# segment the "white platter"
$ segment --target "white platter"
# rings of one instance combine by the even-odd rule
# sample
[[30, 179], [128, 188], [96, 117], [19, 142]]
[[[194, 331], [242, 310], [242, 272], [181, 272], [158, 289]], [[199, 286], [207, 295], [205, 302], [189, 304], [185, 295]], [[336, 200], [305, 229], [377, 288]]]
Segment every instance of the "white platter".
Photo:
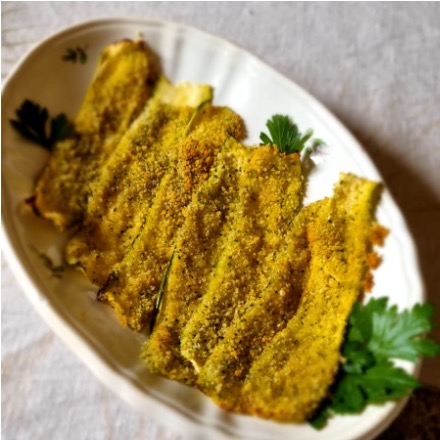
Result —
[[[47, 160], [47, 152], [24, 140], [10, 127], [9, 120], [24, 99], [30, 99], [48, 108], [53, 115], [64, 111], [70, 119], [74, 117], [93, 73], [100, 52], [106, 45], [123, 38], [143, 38], [160, 56], [164, 73], [174, 82], [186, 80], [211, 84], [215, 87], [215, 104], [229, 106], [244, 118], [248, 131], [247, 144], [258, 143], [260, 131], [264, 129], [266, 120], [275, 113], [289, 114], [302, 130], [313, 128], [315, 135], [326, 142], [310, 180], [308, 200], [317, 199], [329, 194], [341, 171], [350, 172], [376, 180], [382, 180], [372, 162], [358, 143], [336, 118], [306, 92], [252, 55], [223, 40], [191, 28], [168, 22], [137, 19], [110, 19], [91, 22], [69, 28], [43, 41], [24, 57], [8, 78], [2, 91], [2, 237], [3, 249], [14, 273], [32, 304], [52, 328], [103, 383], [140, 410], [170, 426], [191, 439], [218, 439], [232, 437], [259, 439], [366, 439], [374, 437], [389, 424], [402, 408], [404, 401], [369, 408], [360, 416], [334, 417], [323, 431], [317, 432], [307, 425], [282, 424], [225, 413], [198, 392], [185, 386], [148, 374], [138, 358], [142, 337], [120, 326], [109, 308], [95, 301], [95, 289], [78, 273], [69, 270], [61, 279], [53, 278], [34, 251], [45, 252], [56, 260], [61, 254], [63, 238], [44, 222], [23, 209], [23, 200], [32, 194], [33, 182]], [[403, 309], [425, 299], [414, 244], [400, 212], [386, 189], [378, 210], [378, 220], [392, 231], [383, 250], [383, 263], [376, 272], [373, 296], [390, 296], [390, 302]], [[86, 48], [89, 62], [75, 64], [61, 61], [66, 49], [77, 46]], [[408, 372], [417, 373], [412, 364], [404, 364]]]

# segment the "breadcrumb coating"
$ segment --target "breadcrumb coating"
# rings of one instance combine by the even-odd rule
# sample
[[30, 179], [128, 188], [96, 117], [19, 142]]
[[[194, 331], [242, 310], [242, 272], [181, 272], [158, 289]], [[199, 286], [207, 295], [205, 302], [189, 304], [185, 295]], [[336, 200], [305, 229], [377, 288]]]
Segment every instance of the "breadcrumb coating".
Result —
[[115, 266], [109, 280], [99, 292], [99, 299], [109, 303], [116, 309], [122, 323], [138, 331], [142, 331], [149, 323], [166, 267], [174, 248], [176, 236], [184, 221], [184, 209], [191, 201], [192, 195], [206, 181], [217, 158], [219, 151], [227, 140], [231, 138], [230, 133], [241, 137], [243, 133], [241, 119], [228, 108], [205, 106], [192, 122], [191, 129], [178, 146], [174, 163], [171, 163], [156, 193], [145, 225], [131, 248], [120, 263]]
[[57, 143], [42, 174], [36, 184], [33, 200], [34, 209], [43, 217], [51, 221], [59, 230], [64, 230], [81, 221], [85, 210], [90, 189], [88, 185], [95, 180], [106, 159], [113, 151], [131, 124], [138, 116], [152, 93], [155, 82], [158, 76], [158, 64], [155, 56], [142, 41], [135, 42], [124, 40], [107, 47], [101, 55], [95, 75], [88, 89], [74, 124], [74, 134], [67, 139]]
[[285, 328], [277, 334], [252, 365], [243, 387], [243, 398], [246, 403], [246, 412], [266, 418], [292, 422], [304, 422], [327, 394], [340, 362], [340, 347], [342, 343], [346, 324], [354, 303], [362, 291], [364, 278], [368, 270], [367, 257], [372, 245], [370, 238], [373, 225], [373, 212], [380, 190], [380, 185], [350, 174], [343, 174], [335, 189], [333, 197], [319, 202], [319, 208], [307, 226], [307, 234], [311, 256], [309, 276], [297, 311]]
[[154, 330], [143, 347], [142, 356], [149, 370], [166, 377], [193, 384], [196, 377], [196, 373], [191, 363], [180, 355], [180, 333], [199, 303], [205, 292], [219, 258], [225, 247], [229, 230], [229, 222], [237, 210], [237, 180], [239, 167], [252, 152], [230, 139], [222, 148], [215, 167], [209, 178], [200, 188], [184, 213], [184, 223], [177, 237], [175, 249], [162, 304]]
[[217, 264], [204, 297], [183, 331], [181, 338], [181, 348], [183, 356], [189, 360], [199, 369], [203, 366], [213, 349], [224, 336], [235, 315], [240, 314], [246, 302], [257, 298], [262, 289], [267, 285], [274, 261], [284, 237], [301, 205], [303, 194], [301, 164], [298, 155], [281, 155], [276, 147], [263, 146], [253, 150], [238, 176], [238, 208], [235, 215], [230, 221], [230, 227], [225, 248]]
[[97, 299], [113, 307], [121, 323], [141, 333], [151, 329], [141, 355], [150, 372], [197, 387], [225, 410], [288, 422], [304, 422], [327, 395], [341, 361], [340, 349], [347, 321], [355, 301], [373, 286], [372, 272], [382, 261], [373, 246], [382, 245], [388, 231], [373, 220], [380, 193], [380, 184], [349, 174], [341, 174], [332, 196], [304, 207], [305, 178], [299, 153], [283, 154], [274, 144], [249, 148], [240, 143], [246, 134], [243, 119], [229, 108], [212, 105], [212, 86], [187, 83], [174, 85], [160, 75], [157, 59], [142, 42], [121, 41], [105, 49], [75, 122], [75, 135], [58, 143], [35, 187], [34, 209], [61, 230], [76, 225], [65, 252], [67, 263], [81, 268], [90, 281], [99, 287]]
[[[197, 87], [191, 84], [191, 94], [186, 97], [184, 93], [188, 88], [186, 82], [172, 87], [164, 78], [159, 81], [159, 88], [140, 117], [134, 122], [113, 153], [101, 169], [99, 177], [91, 186], [91, 193], [81, 227], [68, 244], [66, 251], [66, 260], [71, 264], [78, 264], [93, 283], [99, 286], [103, 284], [112, 272], [113, 266], [120, 262], [130, 249], [147, 222], [158, 190], [166, 182], [170, 179], [181, 153], [186, 131], [198, 104], [212, 97], [211, 87], [201, 85]], [[195, 107], [187, 105], [190, 101]]]

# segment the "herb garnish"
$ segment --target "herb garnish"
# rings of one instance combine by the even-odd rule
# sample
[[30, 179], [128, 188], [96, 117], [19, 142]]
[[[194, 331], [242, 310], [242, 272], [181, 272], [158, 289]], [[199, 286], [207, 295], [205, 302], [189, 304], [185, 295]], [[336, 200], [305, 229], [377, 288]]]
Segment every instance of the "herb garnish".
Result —
[[87, 55], [86, 50], [80, 47], [76, 47], [74, 48], [68, 48], [66, 49], [66, 53], [63, 55], [62, 60], [65, 61], [75, 63], [78, 61], [82, 64], [85, 64], [87, 61]]
[[152, 333], [159, 313], [161, 308], [163, 296], [168, 279], [168, 277], [175, 252], [175, 248], [168, 262], [166, 267], [164, 276], [161, 283], [156, 301], [154, 307], [152, 314], [150, 325], [150, 333]]
[[271, 137], [265, 133], [261, 132], [260, 135], [260, 140], [265, 144], [273, 144], [277, 146], [282, 153], [286, 153], [301, 152], [304, 148], [307, 141], [313, 136], [313, 130], [307, 130], [304, 135], [300, 133], [296, 124], [292, 122], [288, 116], [276, 114], [272, 116], [272, 118], [267, 121], [266, 125], [269, 131]]
[[211, 98], [202, 102], [196, 107], [191, 116], [190, 120], [184, 130], [183, 136], [186, 137], [191, 130], [194, 124], [196, 119], [202, 112], [206, 105], [210, 105], [212, 103], [212, 99]]
[[429, 304], [417, 304], [411, 309], [399, 313], [396, 306], [387, 307], [387, 298], [370, 299], [366, 305], [355, 304], [348, 323], [345, 339], [342, 349], [343, 362], [331, 391], [331, 397], [323, 402], [311, 422], [313, 427], [321, 429], [332, 414], [360, 414], [367, 405], [398, 399], [405, 396], [414, 389], [420, 387], [420, 382], [402, 369], [395, 366], [392, 361], [396, 359], [415, 361], [421, 356], [435, 356], [440, 354], [440, 346], [433, 341], [422, 337], [434, 327], [430, 319], [433, 313], [433, 307]]
[[62, 276], [64, 272], [64, 266], [60, 265], [56, 266], [53, 262], [50, 257], [34, 248], [32, 248], [34, 252], [38, 255], [41, 260], [43, 264], [52, 274], [55, 278], [62, 278]]
[[49, 114], [47, 109], [29, 100], [25, 100], [16, 112], [17, 120], [11, 119], [10, 123], [23, 137], [46, 148], [50, 151], [56, 142], [65, 138], [73, 132], [73, 127], [69, 122], [65, 114], [60, 114], [55, 117], [50, 119], [50, 131], [48, 135], [46, 127], [49, 118]]

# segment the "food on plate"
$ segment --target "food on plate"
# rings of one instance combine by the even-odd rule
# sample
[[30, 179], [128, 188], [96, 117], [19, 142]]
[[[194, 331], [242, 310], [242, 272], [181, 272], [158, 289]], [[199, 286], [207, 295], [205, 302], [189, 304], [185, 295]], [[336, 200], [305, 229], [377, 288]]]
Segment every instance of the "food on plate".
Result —
[[237, 214], [237, 187], [238, 170], [249, 156], [250, 152], [233, 139], [229, 139], [220, 151], [213, 172], [195, 195], [185, 211], [184, 222], [176, 238], [175, 246], [166, 277], [166, 282], [163, 287], [164, 293], [159, 312], [151, 334], [143, 348], [142, 355], [150, 371], [187, 383], [193, 383], [195, 375], [193, 365], [183, 358], [180, 351], [180, 332], [194, 311], [207, 288], [213, 268], [224, 248], [227, 231], [228, 220]]
[[[219, 153], [226, 142], [241, 138], [244, 132], [241, 118], [229, 109], [207, 105], [198, 111], [197, 117], [191, 122], [191, 128], [187, 134], [175, 132], [177, 142], [174, 149], [175, 157], [171, 159], [158, 188], [142, 229], [121, 262], [115, 266], [99, 292], [99, 299], [112, 305], [117, 311], [122, 322], [135, 330], [141, 331], [149, 325], [167, 264], [172, 254], [176, 236], [184, 221], [184, 210], [191, 201], [192, 196], [207, 179]], [[165, 146], [166, 151], [172, 150], [172, 146]]]
[[112, 272], [114, 265], [120, 262], [134, 244], [146, 223], [158, 192], [165, 182], [171, 179], [182, 147], [184, 134], [196, 112], [199, 105], [212, 98], [212, 90], [210, 86], [183, 84], [173, 86], [163, 77], [159, 80], [153, 96], [147, 103], [145, 109], [129, 128], [105, 163], [98, 168], [99, 174], [90, 186], [91, 190], [86, 209], [79, 229], [67, 245], [66, 260], [71, 264], [79, 265], [94, 284], [101, 285], [106, 281]]
[[200, 389], [222, 407], [232, 411], [247, 412], [247, 405], [243, 398], [243, 385], [252, 364], [261, 354], [264, 348], [280, 330], [284, 328], [297, 311], [303, 289], [309, 272], [310, 252], [307, 240], [307, 227], [314, 212], [320, 207], [321, 203], [316, 203], [306, 207], [299, 213], [291, 224], [286, 243], [271, 263], [271, 271], [268, 282], [257, 297], [253, 295], [248, 297], [227, 328], [224, 335], [215, 347], [199, 372], [197, 382]]
[[164, 297], [159, 316], [153, 331], [144, 348], [143, 355], [150, 370], [189, 383], [193, 383], [202, 362], [208, 355], [209, 350], [223, 336], [220, 321], [225, 321], [223, 332], [232, 318], [237, 305], [249, 295], [257, 294], [261, 286], [265, 285], [272, 265], [272, 258], [283, 244], [283, 234], [289, 227], [299, 208], [303, 192], [303, 185], [299, 155], [281, 156], [275, 147], [267, 146], [251, 149], [233, 143], [218, 159], [218, 166], [185, 212], [186, 220], [179, 234], [164, 291]]
[[250, 156], [239, 169], [237, 181], [238, 190], [236, 215], [229, 220], [229, 230], [225, 238], [224, 249], [217, 261], [199, 306], [194, 312], [181, 334], [181, 348], [183, 356], [192, 362], [196, 370], [200, 369], [210, 355], [213, 349], [224, 336], [234, 317], [240, 314], [244, 303], [257, 299], [267, 284], [280, 248], [286, 245], [286, 235], [290, 228], [295, 217], [300, 209], [303, 197], [303, 179], [299, 154], [281, 155], [276, 147], [263, 146], [250, 150]]
[[320, 202], [307, 226], [307, 236], [310, 253], [309, 271], [297, 310], [285, 328], [278, 332], [251, 366], [242, 391], [249, 413], [279, 420], [301, 422], [308, 419], [324, 397], [338, 369], [345, 327], [353, 306], [362, 290], [368, 267], [368, 256], [371, 252], [371, 238], [374, 225], [373, 212], [378, 199], [378, 184], [350, 175], [342, 175], [331, 198]]
[[[140, 354], [150, 372], [196, 387], [226, 410], [287, 422], [311, 421], [320, 428], [332, 414], [358, 413], [368, 404], [401, 397], [419, 383], [391, 362], [396, 358], [415, 360], [418, 356], [439, 354], [440, 347], [421, 338], [431, 327], [429, 310], [421, 306], [404, 316], [398, 328], [395, 308], [371, 301], [360, 311], [359, 301], [372, 285], [371, 271], [380, 261], [373, 245], [381, 245], [387, 231], [375, 221], [375, 210], [380, 200], [381, 184], [349, 173], [341, 173], [331, 196], [304, 207], [307, 177], [303, 159], [313, 132], [302, 134], [288, 116], [276, 115], [266, 123], [270, 134], [261, 133], [262, 146], [246, 147], [242, 142], [246, 132], [243, 120], [232, 109], [213, 105], [212, 86], [189, 83], [172, 84], [160, 74], [157, 59], [143, 44], [125, 41], [106, 47], [74, 125], [74, 134], [57, 143], [44, 171], [36, 183], [33, 204], [40, 215], [72, 233], [65, 250], [67, 264], [81, 268], [89, 280], [98, 287], [97, 299], [112, 306], [122, 324], [148, 336]], [[395, 333], [395, 326], [409, 337], [399, 345], [377, 330], [376, 314]], [[384, 373], [396, 380], [392, 385], [384, 383]], [[347, 389], [357, 398], [347, 402]], [[377, 347], [394, 347], [385, 354]]]
[[90, 191], [89, 184], [95, 180], [102, 165], [118, 144], [121, 138], [138, 115], [152, 92], [159, 68], [156, 58], [143, 42], [122, 41], [109, 46], [103, 51], [94, 77], [88, 89], [74, 124], [74, 133], [65, 140], [58, 142], [46, 166], [35, 187], [33, 202], [34, 208], [43, 217], [52, 221], [59, 229], [63, 230], [81, 221], [87, 204], [88, 195]]

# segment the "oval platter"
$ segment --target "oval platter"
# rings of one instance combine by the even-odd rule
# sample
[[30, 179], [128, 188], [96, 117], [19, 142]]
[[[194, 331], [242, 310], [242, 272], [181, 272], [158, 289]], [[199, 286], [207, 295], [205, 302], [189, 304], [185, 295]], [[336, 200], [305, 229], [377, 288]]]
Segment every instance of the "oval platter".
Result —
[[[102, 20], [80, 24], [62, 31], [41, 42], [24, 57], [5, 81], [2, 93], [2, 233], [3, 250], [20, 285], [35, 308], [54, 331], [103, 383], [138, 409], [191, 439], [220, 439], [233, 437], [259, 439], [371, 439], [387, 426], [403, 407], [404, 401], [369, 407], [361, 416], [335, 416], [323, 431], [318, 432], [307, 425], [282, 424], [223, 412], [197, 391], [180, 384], [149, 374], [139, 359], [139, 351], [144, 337], [119, 326], [111, 309], [95, 301], [96, 289], [78, 272], [68, 269], [61, 279], [52, 276], [36, 253], [43, 252], [55, 261], [60, 261], [65, 237], [24, 208], [24, 199], [31, 195], [34, 181], [47, 159], [45, 151], [21, 138], [8, 123], [24, 99], [30, 99], [48, 108], [52, 114], [65, 113], [70, 119], [74, 118], [93, 73], [101, 50], [109, 44], [123, 38], [144, 39], [160, 57], [164, 74], [173, 82], [184, 81], [207, 83], [215, 87], [215, 105], [227, 105], [243, 117], [248, 133], [246, 145], [256, 144], [268, 118], [277, 113], [290, 115], [302, 131], [312, 127], [315, 136], [325, 141], [326, 145], [315, 158], [317, 165], [310, 176], [306, 201], [312, 201], [330, 194], [340, 172], [350, 172], [375, 180], [382, 180], [373, 163], [356, 140], [340, 122], [312, 96], [254, 56], [222, 39], [183, 25], [156, 20], [126, 18]], [[372, 296], [389, 296], [390, 302], [404, 309], [425, 298], [414, 244], [401, 214], [389, 192], [385, 189], [377, 214], [379, 222], [392, 230], [382, 251], [383, 263], [375, 273], [375, 283]], [[87, 54], [87, 62], [66, 62], [63, 58], [68, 48], [81, 47]], [[415, 375], [418, 368], [410, 364], [403, 366]]]

